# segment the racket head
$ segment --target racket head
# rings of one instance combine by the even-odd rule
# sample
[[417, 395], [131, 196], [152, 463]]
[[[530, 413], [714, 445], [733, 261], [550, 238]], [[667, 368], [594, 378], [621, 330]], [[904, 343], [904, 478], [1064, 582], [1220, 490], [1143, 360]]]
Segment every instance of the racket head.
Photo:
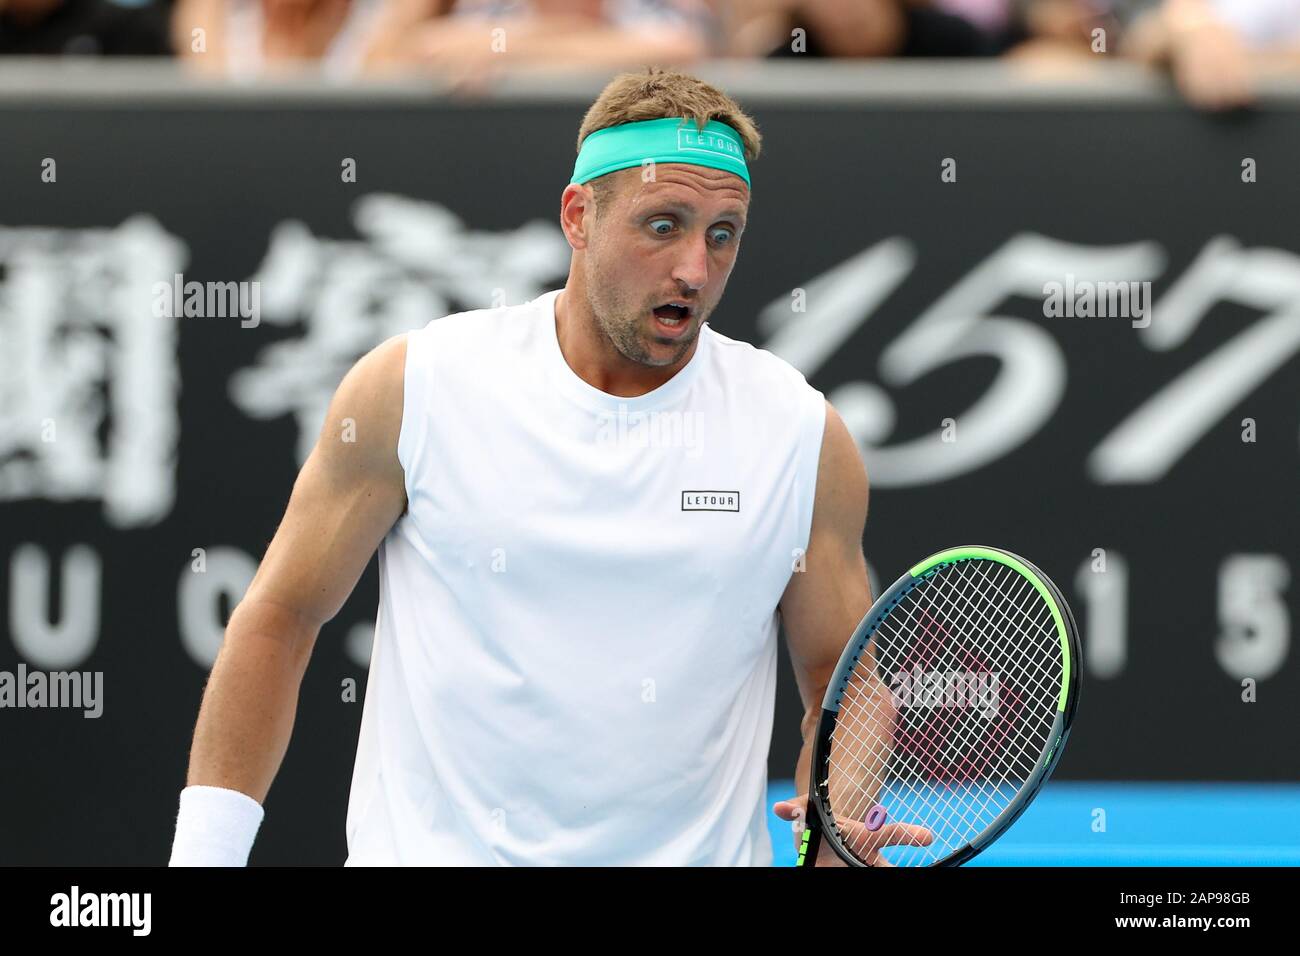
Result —
[[[848, 865], [958, 865], [971, 859], [1011, 826], [1033, 799], [1058, 762], [1077, 710], [1081, 659], [1077, 624], [1059, 588], [1039, 569], [1011, 551], [976, 545], [947, 549], [918, 562], [875, 601], [854, 632], [829, 683], [813, 745], [810, 796], [797, 866], [815, 859], [822, 838]], [[882, 829], [899, 823], [924, 826], [935, 835], [931, 846], [895, 846], [869, 852]]]

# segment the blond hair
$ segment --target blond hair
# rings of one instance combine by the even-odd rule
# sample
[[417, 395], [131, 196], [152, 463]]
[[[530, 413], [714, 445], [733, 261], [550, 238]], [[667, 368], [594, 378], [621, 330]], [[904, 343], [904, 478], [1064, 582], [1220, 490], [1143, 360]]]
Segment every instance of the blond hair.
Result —
[[[755, 123], [731, 97], [711, 85], [685, 73], [648, 66], [645, 73], [624, 73], [614, 78], [603, 90], [584, 116], [575, 147], [579, 152], [586, 137], [597, 130], [627, 123], [671, 117], [691, 118], [701, 131], [710, 120], [722, 122], [733, 128], [741, 138], [747, 163], [757, 159], [761, 150], [762, 138]], [[606, 204], [611, 194], [612, 184], [606, 175], [590, 182], [596, 195], [598, 209]]]

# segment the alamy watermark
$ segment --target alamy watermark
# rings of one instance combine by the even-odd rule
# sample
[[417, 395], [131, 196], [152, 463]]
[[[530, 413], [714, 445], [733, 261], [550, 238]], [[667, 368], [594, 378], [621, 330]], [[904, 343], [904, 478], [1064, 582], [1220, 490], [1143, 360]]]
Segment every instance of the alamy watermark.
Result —
[[949, 708], [972, 709], [985, 718], [995, 717], [999, 710], [999, 676], [996, 672], [940, 671], [927, 671], [918, 666], [910, 670], [897, 671], [888, 681], [896, 706], [900, 708]]
[[171, 282], [156, 282], [152, 287], [152, 314], [159, 318], [201, 317], [206, 318], [241, 318], [241, 328], [256, 328], [260, 323], [260, 281], [201, 282], [195, 281], [186, 282], [182, 274], [176, 273]]
[[620, 403], [617, 411], [603, 411], [597, 414], [596, 444], [600, 445], [639, 448], [685, 448], [688, 457], [695, 458], [702, 454], [702, 416], [700, 412], [681, 411], [659, 412], [630, 411], [625, 403]]
[[1109, 318], [1129, 318], [1133, 328], [1146, 328], [1151, 323], [1151, 283], [1147, 281], [1126, 281], [1100, 282], [1088, 280], [1077, 280], [1073, 274], [1066, 274], [1065, 282], [1049, 281], [1043, 284], [1043, 315], [1049, 318]]
[[7, 708], [23, 709], [32, 708], [82, 709], [84, 719], [98, 719], [103, 713], [103, 672], [28, 671], [25, 663], [20, 663], [16, 672], [0, 671], [0, 709]]
[[134, 936], [149, 936], [151, 931], [152, 894], [148, 892], [95, 893], [82, 891], [78, 885], [72, 885], [68, 893], [56, 893], [50, 897], [51, 910], [49, 920], [51, 927], [74, 928], [80, 927], [99, 928], [109, 927], [129, 928]]

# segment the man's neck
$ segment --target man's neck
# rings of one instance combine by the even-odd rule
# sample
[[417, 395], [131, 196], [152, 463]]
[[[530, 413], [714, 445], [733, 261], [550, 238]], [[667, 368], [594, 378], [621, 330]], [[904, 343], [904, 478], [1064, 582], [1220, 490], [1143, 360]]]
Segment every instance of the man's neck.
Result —
[[567, 285], [555, 301], [556, 333], [562, 355], [573, 372], [590, 385], [612, 396], [629, 398], [641, 396], [663, 385], [684, 368], [694, 354], [699, 342], [697, 337], [680, 361], [671, 366], [651, 367], [628, 359], [618, 351], [600, 329], [584, 298]]

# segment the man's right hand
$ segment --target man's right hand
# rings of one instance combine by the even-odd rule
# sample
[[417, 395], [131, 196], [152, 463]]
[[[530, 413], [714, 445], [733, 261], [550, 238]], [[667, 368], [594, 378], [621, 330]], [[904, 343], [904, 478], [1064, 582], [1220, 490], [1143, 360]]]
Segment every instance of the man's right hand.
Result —
[[[925, 827], [913, 824], [887, 823], [874, 831], [869, 830], [863, 822], [836, 817], [837, 827], [846, 846], [865, 863], [872, 866], [893, 866], [880, 851], [893, 845], [929, 846], [933, 841], [933, 833]], [[805, 793], [789, 800], [776, 803], [772, 809], [784, 821], [806, 820], [809, 796]], [[814, 866], [846, 866], [823, 838]], [[796, 846], [802, 837], [797, 835]]]

